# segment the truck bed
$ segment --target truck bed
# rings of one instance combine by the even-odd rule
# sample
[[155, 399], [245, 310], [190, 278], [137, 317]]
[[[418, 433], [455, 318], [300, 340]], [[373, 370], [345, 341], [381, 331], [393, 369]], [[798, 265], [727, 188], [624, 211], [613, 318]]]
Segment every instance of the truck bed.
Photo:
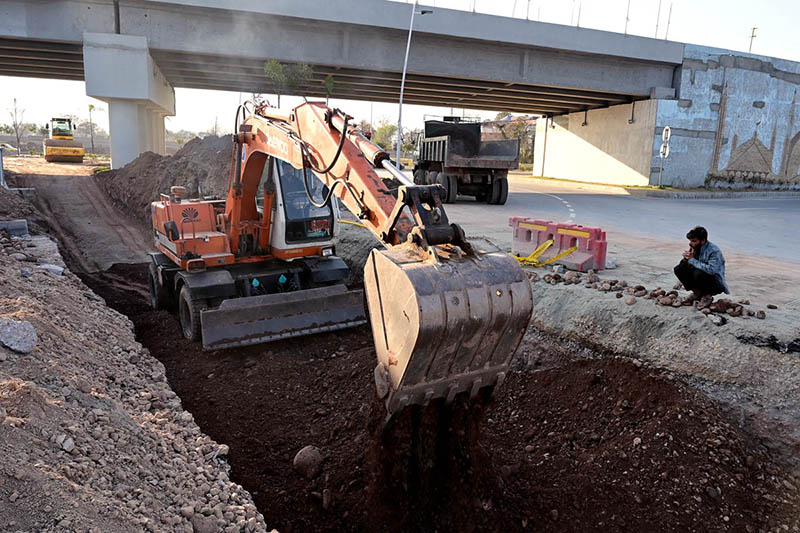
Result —
[[419, 160], [436, 161], [442, 162], [444, 167], [503, 169], [518, 168], [519, 140], [515, 139], [499, 141], [481, 141], [476, 155], [467, 155], [459, 152], [459, 143], [453, 143], [449, 136], [444, 136], [424, 139], [421, 144], [419, 154]]

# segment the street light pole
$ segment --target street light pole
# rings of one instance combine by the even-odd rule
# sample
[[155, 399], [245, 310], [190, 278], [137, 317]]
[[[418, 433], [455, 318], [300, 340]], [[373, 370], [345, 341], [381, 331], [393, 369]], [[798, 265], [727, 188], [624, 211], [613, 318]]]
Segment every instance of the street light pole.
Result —
[[[401, 141], [402, 131], [402, 108], [406, 73], [412, 35], [413, 29], [414, 15], [417, 14], [417, 0], [415, 0], [412, 7], [409, 29], [402, 74], [401, 81], [399, 104], [398, 114], [397, 133], [396, 160], [399, 169], [400, 167], [400, 160], [402, 149]], [[421, 15], [432, 13], [432, 10], [427, 10], [423, 9], [418, 13]]]

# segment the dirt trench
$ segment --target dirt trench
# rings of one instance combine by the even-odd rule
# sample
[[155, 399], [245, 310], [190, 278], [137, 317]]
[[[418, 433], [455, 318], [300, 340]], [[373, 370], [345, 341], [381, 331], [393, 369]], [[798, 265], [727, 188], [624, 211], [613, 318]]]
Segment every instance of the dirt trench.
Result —
[[[250, 492], [269, 527], [287, 531], [760, 531], [790, 523], [794, 511], [782, 473], [765, 448], [705, 397], [668, 374], [618, 358], [604, 356], [529, 329], [509, 377], [499, 391], [470, 408], [459, 397], [452, 407], [434, 401], [428, 408], [409, 408], [384, 428], [382, 407], [374, 398], [372, 378], [375, 356], [368, 326], [233, 350], [208, 352], [182, 338], [176, 316], [147, 305], [147, 264], [116, 264], [102, 272], [90, 272], [70, 254], [64, 255], [71, 267], [110, 306], [132, 319], [138, 340], [164, 364], [170, 385], [207, 435], [230, 446], [231, 477]], [[324, 457], [322, 473], [311, 481], [300, 476], [292, 467], [293, 456], [305, 445], [318, 446]], [[87, 253], [80, 235], [58, 233], [62, 248]]]
[[[617, 358], [585, 359], [547, 348], [560, 341], [530, 332], [525, 345], [538, 352], [538, 363], [513, 373], [495, 396], [468, 410], [460, 398], [451, 408], [436, 402], [426, 409], [412, 408], [383, 428], [383, 407], [375, 401], [371, 380], [374, 356], [370, 330], [365, 327], [227, 351], [205, 352], [181, 337], [178, 321], [171, 313], [151, 311], [143, 294], [146, 288], [147, 265], [116, 265], [107, 272], [81, 275], [86, 284], [134, 322], [138, 340], [165, 365], [170, 383], [206, 434], [229, 445], [233, 478], [251, 492], [268, 525], [283, 531], [724, 531], [761, 530], [791, 513], [776, 494], [784, 490], [771, 476], [777, 471], [765, 450], [702, 396], [668, 375]], [[294, 472], [291, 461], [298, 450], [308, 444], [321, 448], [325, 461], [321, 476], [309, 481]]]

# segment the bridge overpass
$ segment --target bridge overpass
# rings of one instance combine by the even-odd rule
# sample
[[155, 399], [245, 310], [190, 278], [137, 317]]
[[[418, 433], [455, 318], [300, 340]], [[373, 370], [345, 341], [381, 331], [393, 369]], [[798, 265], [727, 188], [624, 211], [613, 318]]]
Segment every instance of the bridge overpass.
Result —
[[[112, 0], [50, 0], [46, 2], [7, 0], [0, 5], [0, 75], [86, 80], [87, 94], [109, 101], [113, 166], [126, 163], [144, 150], [163, 151], [163, 116], [174, 113], [174, 87], [275, 93], [262, 67], [266, 59], [311, 65], [314, 76], [296, 91], [310, 97], [326, 97], [325, 79], [333, 78], [332, 98], [397, 102], [411, 5], [381, 0], [276, 0], [244, 3], [231, 0], [121, 0], [117, 21]], [[589, 169], [554, 164], [560, 151], [586, 154], [583, 163], [625, 176], [621, 180], [640, 184], [651, 180], [657, 162], [659, 115], [670, 122], [677, 135], [702, 144], [703, 173], [687, 154], [682, 173], [688, 172], [696, 182], [714, 163], [720, 171], [732, 154], [722, 101], [723, 72], [740, 63], [747, 72], [793, 86], [798, 64], [630, 35], [439, 8], [416, 19], [403, 101], [415, 104], [551, 115], [550, 153], [539, 153], [543, 174], [565, 177], [577, 172], [585, 180]], [[741, 88], [757, 95], [764, 83], [747, 81]], [[775, 88], [787, 117], [790, 113], [783, 88]], [[730, 58], [729, 66], [720, 67], [722, 57]], [[777, 121], [780, 110], [767, 107]], [[682, 91], [695, 97], [682, 99]]]

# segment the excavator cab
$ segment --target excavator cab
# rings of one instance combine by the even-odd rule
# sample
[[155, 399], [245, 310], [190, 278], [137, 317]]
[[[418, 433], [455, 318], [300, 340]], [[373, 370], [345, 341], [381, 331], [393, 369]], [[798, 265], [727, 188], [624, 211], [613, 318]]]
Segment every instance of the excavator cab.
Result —
[[[277, 180], [277, 185], [280, 191], [279, 207], [283, 210], [284, 228], [283, 237], [286, 244], [293, 244], [329, 241], [334, 238], [335, 216], [335, 202], [330, 202], [319, 208], [309, 202], [303, 181], [304, 177], [302, 171], [293, 167], [285, 161], [275, 160]], [[309, 183], [309, 188], [312, 195], [317, 198], [323, 198], [327, 196], [328, 188], [318, 180], [314, 180]]]

